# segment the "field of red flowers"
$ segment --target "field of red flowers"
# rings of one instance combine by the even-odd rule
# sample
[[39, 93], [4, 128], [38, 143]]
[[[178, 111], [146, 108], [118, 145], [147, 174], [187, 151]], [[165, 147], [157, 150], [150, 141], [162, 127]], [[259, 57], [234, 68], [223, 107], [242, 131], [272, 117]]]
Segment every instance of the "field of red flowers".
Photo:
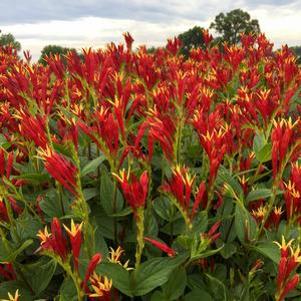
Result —
[[168, 40], [167, 45], [150, 54], [145, 47], [132, 50], [133, 39], [128, 33], [124, 35], [125, 45], [110, 44], [103, 50], [85, 50], [82, 58], [72, 51], [65, 57], [53, 56], [47, 58], [47, 65], [32, 64], [29, 53], [25, 53], [25, 59], [19, 58], [15, 50], [7, 46], [0, 50], [0, 298], [11, 300], [149, 300], [153, 301], [184, 300], [251, 300], [300, 300], [301, 228], [301, 71], [287, 46], [276, 52], [264, 35], [241, 37], [241, 44], [234, 46], [213, 46], [209, 32], [203, 31], [207, 49], [192, 49], [188, 60], [178, 53], [181, 46], [179, 39]]

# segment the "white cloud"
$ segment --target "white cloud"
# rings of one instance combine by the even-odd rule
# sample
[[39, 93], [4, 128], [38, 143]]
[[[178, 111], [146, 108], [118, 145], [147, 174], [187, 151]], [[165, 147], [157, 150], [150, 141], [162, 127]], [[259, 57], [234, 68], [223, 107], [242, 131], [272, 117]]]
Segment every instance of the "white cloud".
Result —
[[257, 9], [250, 11], [253, 17], [258, 19], [262, 31], [266, 33], [270, 39], [274, 42], [276, 47], [279, 47], [280, 45], [287, 44], [291, 46], [297, 45], [301, 45], [301, 7], [300, 2], [294, 2], [288, 5], [278, 7], [276, 6], [262, 6]]
[[122, 33], [127, 31], [131, 33], [135, 40], [135, 46], [142, 44], [149, 46], [156, 46], [163, 45], [167, 38], [177, 35], [195, 25], [208, 26], [209, 22], [195, 22], [183, 19], [178, 19], [177, 21], [165, 23], [156, 23], [131, 20], [123, 20], [91, 17], [87, 17], [71, 21], [54, 21], [30, 24], [21, 24], [2, 26], [3, 32], [10, 32], [14, 34], [16, 38], [21, 44], [23, 49], [30, 49], [34, 59], [37, 59], [43, 46], [50, 44], [56, 44], [68, 47], [73, 47], [78, 49], [88, 47], [93, 47], [97, 48], [102, 47], [112, 41], [118, 43], [123, 41]]
[[[287, 4], [277, 5], [276, 0], [254, 1], [238, 0], [226, 0], [222, 1], [218, 0], [207, 1], [203, 0], [192, 0], [188, 2], [177, 0], [147, 0], [143, 1], [139, 0], [114, 0], [110, 6], [102, 1], [97, 3], [105, 4], [112, 10], [118, 10], [118, 2], [122, 9], [134, 7], [136, 10], [121, 18], [117, 16], [99, 17], [99, 12], [95, 12], [94, 17], [78, 17], [74, 19], [68, 18], [62, 21], [48, 19], [34, 23], [24, 23], [0, 26], [3, 32], [11, 32], [21, 42], [23, 49], [28, 49], [32, 52], [34, 59], [38, 58], [41, 50], [45, 45], [56, 44], [79, 49], [85, 47], [102, 47], [112, 41], [118, 43], [123, 40], [122, 33], [128, 31], [132, 34], [135, 40], [135, 46], [142, 44], [149, 46], [163, 45], [168, 37], [172, 37], [196, 25], [208, 27], [215, 15], [222, 11], [226, 12], [239, 7], [249, 12], [252, 18], [257, 18], [262, 30], [273, 43], [278, 47], [282, 44], [295, 45], [301, 45], [301, 1], [297, 1]], [[80, 4], [91, 5], [97, 5], [95, 0], [80, 0]], [[161, 17], [157, 20], [151, 17], [156, 14]], [[60, 1], [71, 5], [67, 0]], [[273, 5], [262, 4], [275, 2]], [[286, 0], [277, 0], [282, 3]], [[195, 20], [204, 20], [199, 23]]]

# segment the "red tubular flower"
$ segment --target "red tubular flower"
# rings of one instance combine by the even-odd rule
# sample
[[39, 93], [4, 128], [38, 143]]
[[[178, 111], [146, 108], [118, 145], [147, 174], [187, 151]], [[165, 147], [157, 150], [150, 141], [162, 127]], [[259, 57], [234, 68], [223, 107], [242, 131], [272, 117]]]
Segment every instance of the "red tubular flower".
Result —
[[5, 159], [5, 150], [2, 148], [0, 148], [0, 176], [5, 176], [6, 178], [10, 178], [10, 174], [11, 175], [14, 158], [14, 154], [11, 152], [9, 152]]
[[[198, 209], [200, 204], [202, 203], [204, 205], [201, 207], [205, 208], [207, 203], [206, 196], [206, 185], [204, 181], [202, 181], [199, 186], [196, 192], [195, 199], [192, 209], [191, 213], [191, 217], [192, 219], [195, 215]], [[204, 201], [205, 199], [205, 203]]]
[[66, 259], [68, 253], [67, 244], [66, 238], [63, 235], [61, 225], [59, 219], [55, 217], [56, 218], [53, 218], [51, 225], [51, 230], [53, 241], [52, 239], [53, 245], [52, 243], [53, 249], [53, 251], [57, 254], [64, 260]]
[[4, 201], [0, 201], [0, 219], [1, 221], [8, 222], [9, 220], [7, 209], [5, 205]]
[[293, 128], [298, 124], [298, 120], [293, 124], [290, 118], [288, 121], [284, 119], [283, 119], [279, 122], [274, 122], [274, 128], [271, 135], [272, 145], [272, 160], [273, 176], [275, 177], [284, 159], [284, 158], [293, 142], [294, 142], [294, 133]]
[[2, 263], [4, 264], [0, 264], [0, 275], [4, 278], [9, 281], [10, 280], [16, 280], [16, 275], [12, 264], [10, 263]]
[[301, 196], [300, 192], [296, 187], [294, 183], [290, 180], [289, 179], [288, 185], [284, 183], [285, 189], [284, 197], [286, 209], [286, 215], [288, 220], [293, 220], [294, 218], [295, 217], [299, 215], [301, 211]]
[[179, 51], [182, 45], [182, 43], [180, 39], [176, 38], [172, 39], [168, 39], [167, 42], [166, 48], [171, 54], [175, 56]]
[[125, 32], [127, 33], [123, 33], [123, 34], [126, 44], [128, 51], [131, 51], [132, 49], [132, 45], [134, 41], [134, 40], [130, 34], [128, 33], [130, 32]]
[[276, 243], [280, 248], [281, 254], [281, 258], [278, 265], [277, 288], [275, 297], [276, 301], [282, 301], [288, 293], [296, 287], [299, 282], [299, 278], [298, 274], [295, 274], [296, 270], [300, 265], [301, 261], [301, 255], [299, 246], [294, 251], [291, 245], [293, 240], [286, 243], [283, 236], [281, 245], [277, 241]]
[[213, 39], [213, 37], [206, 28], [204, 31], [203, 29], [203, 40], [206, 45], [207, 47]]
[[218, 132], [214, 130], [211, 134], [207, 131], [206, 135], [202, 135], [200, 139], [201, 143], [205, 150], [209, 158], [210, 164], [209, 171], [210, 183], [211, 185], [214, 181], [216, 177], [218, 169], [222, 161], [227, 149], [227, 145], [224, 140], [225, 140], [224, 137], [225, 131], [220, 130]]
[[186, 210], [187, 212], [189, 208], [192, 189], [192, 186], [194, 182], [195, 176], [191, 177], [188, 172], [188, 171], [185, 167], [177, 166], [172, 170], [173, 174], [172, 178], [161, 186], [161, 190], [165, 192], [170, 193], [173, 195], [180, 204], [182, 208]]
[[206, 190], [206, 186], [204, 182], [202, 182], [196, 192], [192, 208], [190, 208], [191, 203], [190, 201], [191, 199], [193, 184], [196, 176], [192, 176], [188, 173], [188, 169], [186, 167], [176, 166], [172, 171], [173, 174], [171, 178], [165, 182], [163, 184], [160, 188], [162, 191], [173, 196], [177, 203], [182, 214], [186, 221], [190, 224], [197, 211], [200, 204], [204, 198]]
[[213, 243], [215, 241], [221, 236], [221, 232], [216, 233], [216, 232], [219, 227], [221, 223], [220, 221], [219, 221], [215, 223], [210, 229], [207, 233], [203, 234], [206, 238], [210, 240], [210, 243]]
[[145, 204], [147, 197], [148, 191], [148, 187], [149, 179], [148, 174], [145, 170], [141, 175], [139, 181], [134, 174], [130, 174], [130, 172], [129, 171], [127, 175], [125, 171], [126, 170], [122, 170], [119, 175], [114, 174], [115, 178], [116, 177], [120, 184], [125, 198], [128, 203], [132, 208], [134, 212], [135, 213], [138, 208], [146, 206], [145, 205]]
[[61, 226], [59, 221], [57, 218], [53, 218], [51, 225], [51, 233], [48, 232], [47, 226], [46, 225], [44, 231], [40, 230], [39, 231], [37, 235], [40, 239], [41, 243], [40, 242], [41, 246], [40, 248], [44, 250], [50, 251], [61, 257], [63, 261], [67, 258], [68, 253], [67, 242], [65, 238], [62, 233]]
[[274, 207], [273, 211], [271, 212], [269, 217], [268, 217], [267, 221], [264, 226], [266, 227], [264, 228], [271, 228], [269, 227], [274, 226], [277, 230], [281, 219], [281, 217], [283, 212], [281, 208], [282, 207]]
[[116, 158], [119, 147], [119, 124], [112, 113], [102, 107], [98, 111], [93, 114], [93, 119], [92, 124], [93, 125], [89, 126], [82, 122], [79, 122], [78, 125], [83, 132], [95, 142], [99, 149], [103, 152], [108, 156], [112, 156]]
[[111, 301], [111, 291], [113, 282], [111, 280], [104, 276], [104, 277], [99, 276], [98, 274], [94, 272], [90, 279], [89, 278], [93, 291], [93, 292], [89, 294], [89, 297], [93, 298], [97, 298], [97, 300], [106, 301]]
[[172, 161], [174, 157], [174, 143], [175, 125], [172, 117], [164, 112], [160, 112], [155, 108], [148, 111], [149, 117], [140, 125], [135, 143], [135, 148], [139, 149], [139, 145], [144, 134], [147, 130], [148, 142], [148, 160], [150, 161], [153, 155], [154, 143], [157, 142], [159, 143], [166, 158], [170, 161]]
[[45, 167], [51, 176], [55, 179], [71, 193], [76, 197], [78, 193], [78, 190], [76, 178], [78, 171], [76, 167], [62, 155], [51, 150], [48, 147], [45, 151], [41, 151], [40, 153], [45, 162]]
[[233, 70], [236, 70], [244, 58], [245, 56], [245, 52], [242, 48], [235, 45], [229, 46], [225, 45], [224, 47], [225, 53], [225, 60], [232, 66]]
[[97, 266], [101, 261], [102, 259], [102, 255], [100, 253], [96, 253], [91, 259], [89, 263], [86, 271], [84, 280], [82, 284], [82, 287], [87, 291], [85, 292], [89, 292], [89, 290], [87, 284], [88, 281], [91, 276], [95, 270]]
[[164, 252], [169, 256], [172, 257], [176, 255], [176, 252], [166, 244], [150, 238], [148, 237], [144, 237], [144, 240], [150, 243], [157, 248]]
[[198, 134], [200, 143], [204, 149], [208, 156], [210, 164], [209, 169], [209, 186], [213, 183], [216, 177], [218, 169], [223, 159], [226, 152], [234, 148], [233, 143], [232, 135], [229, 126], [223, 122], [218, 111], [209, 114], [209, 116], [206, 116], [203, 111], [196, 111], [196, 112], [191, 122]]
[[78, 260], [80, 252], [82, 241], [82, 233], [81, 229], [82, 229], [83, 222], [80, 224], [75, 224], [72, 218], [71, 223], [71, 227], [70, 229], [64, 225], [64, 227], [69, 236], [72, 249], [72, 252], [75, 270], [78, 270]]
[[26, 113], [22, 110], [20, 110], [19, 114], [15, 116], [20, 120], [19, 127], [20, 134], [27, 139], [34, 142], [36, 146], [40, 147], [44, 149], [45, 149], [48, 141], [46, 131], [46, 118], [44, 115], [43, 117], [39, 116], [34, 117], [27, 113]]

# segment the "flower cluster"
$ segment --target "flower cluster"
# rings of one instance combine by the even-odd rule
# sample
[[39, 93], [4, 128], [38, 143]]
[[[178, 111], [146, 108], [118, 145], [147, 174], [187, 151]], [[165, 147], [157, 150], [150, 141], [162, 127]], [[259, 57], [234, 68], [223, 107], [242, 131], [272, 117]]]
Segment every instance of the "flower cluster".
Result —
[[[102, 49], [84, 49], [80, 55], [75, 50], [63, 55], [48, 55], [43, 64], [32, 62], [28, 51], [22, 59], [10, 45], [0, 48], [0, 298], [37, 300], [41, 299], [114, 300], [133, 298], [164, 300], [189, 300], [199, 295], [206, 299], [269, 300], [276, 296], [277, 301], [300, 295], [299, 275], [300, 251], [291, 240], [298, 241], [301, 219], [301, 132], [300, 113], [301, 69], [287, 45], [276, 51], [264, 35], [243, 34], [239, 44], [219, 43], [206, 29], [202, 34], [203, 46], [182, 52], [183, 43], [179, 38], [169, 39], [166, 46], [150, 50], [143, 46], [136, 48], [132, 36], [125, 32], [123, 45], [111, 43]], [[276, 275], [278, 249], [271, 241], [284, 235]]]

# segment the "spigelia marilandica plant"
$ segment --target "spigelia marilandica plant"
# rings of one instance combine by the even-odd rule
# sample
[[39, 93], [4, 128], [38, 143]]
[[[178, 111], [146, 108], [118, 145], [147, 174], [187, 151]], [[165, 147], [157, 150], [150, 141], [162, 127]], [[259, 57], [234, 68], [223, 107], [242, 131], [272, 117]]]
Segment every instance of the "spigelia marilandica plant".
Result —
[[22, 60], [11, 47], [0, 47], [0, 298], [7, 300], [126, 300], [130, 298], [137, 300], [299, 300], [301, 295], [300, 277], [301, 167], [301, 70], [287, 45], [276, 51], [265, 36], [242, 35], [239, 45], [215, 45], [209, 32], [204, 30], [205, 49], [191, 49], [188, 58], [180, 54], [181, 40], [169, 39], [167, 45], [150, 54], [144, 46], [133, 49], [133, 39], [129, 33], [124, 34], [125, 45], [110, 44], [103, 50], [84, 49], [81, 57], [71, 51], [63, 58], [57, 55], [47, 57], [45, 65], [30, 62], [29, 53]]

